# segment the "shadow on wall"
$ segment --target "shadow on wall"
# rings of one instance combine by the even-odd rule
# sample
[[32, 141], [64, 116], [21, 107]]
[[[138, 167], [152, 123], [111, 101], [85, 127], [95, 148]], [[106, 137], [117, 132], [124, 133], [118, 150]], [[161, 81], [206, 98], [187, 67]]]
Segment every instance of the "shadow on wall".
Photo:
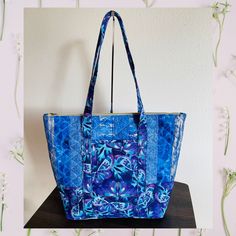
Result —
[[[25, 177], [25, 188], [27, 189], [27, 193], [25, 197], [25, 210], [32, 208], [28, 205], [33, 204], [32, 197], [37, 196], [37, 192], [45, 193], [45, 197], [49, 194], [52, 189], [52, 183], [56, 181], [52, 178], [52, 171], [48, 155], [48, 151], [43, 122], [43, 114], [50, 112], [73, 114], [83, 113], [83, 110], [79, 111], [79, 107], [75, 107], [75, 104], [81, 104], [84, 108], [90, 77], [92, 62], [89, 62], [86, 50], [83, 41], [76, 41], [66, 45], [61, 48], [57, 68], [55, 75], [51, 81], [50, 79], [50, 84], [49, 90], [38, 91], [38, 88], [32, 87], [31, 95], [31, 96], [25, 98], [25, 104], [27, 104], [27, 99], [32, 99], [32, 95], [39, 94], [42, 96], [42, 102], [37, 109], [36, 105], [33, 109], [26, 106], [24, 115], [24, 144], [27, 150], [25, 160], [25, 166], [27, 175]], [[79, 99], [79, 103], [74, 102], [74, 106], [68, 103], [68, 107], [74, 107], [68, 109], [61, 106], [62, 99], [65, 92], [65, 86], [69, 79], [67, 75], [70, 70], [70, 62], [72, 58], [72, 54], [76, 51], [77, 52], [79, 65], [78, 68], [84, 68], [85, 78], [71, 78], [74, 80], [78, 80], [78, 94], [70, 94], [73, 102]], [[96, 110], [104, 110], [105, 105], [101, 91], [98, 84], [96, 87], [96, 97], [98, 106]], [[31, 181], [35, 178], [30, 178], [31, 175], [35, 175], [40, 176], [39, 183], [36, 185]], [[47, 78], [38, 78], [36, 70], [34, 80], [41, 79], [42, 83], [48, 83]], [[34, 189], [34, 186], [39, 186], [40, 185], [42, 189]], [[31, 78], [26, 78], [25, 83], [27, 83], [27, 79], [33, 79]], [[36, 211], [38, 206], [34, 206]], [[45, 201], [42, 198], [40, 202]], [[34, 89], [37, 89], [34, 94]], [[37, 69], [40, 70], [39, 66]]]

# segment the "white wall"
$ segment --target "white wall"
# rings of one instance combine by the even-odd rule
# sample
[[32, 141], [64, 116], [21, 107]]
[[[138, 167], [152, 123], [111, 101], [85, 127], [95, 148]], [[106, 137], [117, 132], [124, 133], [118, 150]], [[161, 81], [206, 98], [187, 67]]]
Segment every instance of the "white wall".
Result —
[[[205, 228], [212, 227], [212, 120], [211, 81], [212, 74], [210, 9], [200, 9], [122, 9], [118, 10], [124, 21], [134, 59], [144, 105], [146, 111], [182, 111], [188, 114], [176, 180], [187, 183], [190, 187], [198, 227]], [[49, 161], [42, 120], [42, 114], [49, 112], [79, 113], [83, 111], [91, 71], [91, 67], [100, 25], [103, 16], [107, 10], [103, 9], [25, 9], [25, 16], [25, 158], [25, 222], [31, 216], [54, 187], [55, 183]], [[121, 112], [136, 111], [136, 98], [133, 82], [119, 32], [116, 27], [115, 50], [115, 89], [114, 108], [115, 112]], [[99, 75], [95, 91], [94, 112], [109, 112], [111, 49], [111, 29], [109, 25], [101, 56]]]

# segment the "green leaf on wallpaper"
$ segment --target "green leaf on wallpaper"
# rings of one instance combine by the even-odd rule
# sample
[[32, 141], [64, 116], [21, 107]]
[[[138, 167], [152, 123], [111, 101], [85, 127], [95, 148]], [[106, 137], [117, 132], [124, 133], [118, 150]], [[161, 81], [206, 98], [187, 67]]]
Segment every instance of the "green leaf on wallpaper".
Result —
[[203, 236], [203, 229], [201, 227], [198, 231], [198, 236]]
[[223, 113], [225, 121], [225, 140], [224, 151], [224, 155], [226, 156], [228, 148], [230, 135], [230, 115], [228, 107], [226, 107], [223, 109]]
[[181, 236], [182, 234], [182, 229], [180, 227], [178, 230], [178, 236]]
[[156, 1], [157, 0], [152, 0], [149, 4], [149, 0], [143, 0], [144, 4], [145, 4], [146, 8], [149, 8], [153, 6]]
[[[195, 236], [203, 236], [203, 229], [199, 228], [201, 229], [197, 229], [197, 235]], [[181, 236], [182, 234], [182, 230], [180, 227], [178, 230], [178, 236]]]
[[75, 234], [76, 236], [80, 236], [81, 232], [81, 229], [75, 229]]
[[0, 173], [0, 232], [4, 231], [3, 230], [3, 225], [4, 211], [6, 207], [5, 199], [6, 187], [6, 174], [1, 172]]
[[155, 233], [156, 229], [154, 227], [152, 230], [152, 236], [155, 236]]
[[6, 8], [6, 0], [1, 0], [2, 11], [1, 12], [1, 26], [0, 37], [0, 41], [4, 40], [3, 39], [4, 30], [5, 26], [5, 22]]
[[217, 41], [214, 52], [213, 53], [213, 59], [215, 67], [219, 66], [218, 65], [218, 52], [221, 41], [222, 35], [223, 30], [225, 21], [226, 14], [228, 13], [231, 6], [231, 4], [230, 6], [227, 0], [224, 2], [217, 2], [212, 5], [213, 15], [212, 13], [213, 19], [217, 20], [216, 21], [218, 26], [218, 32], [219, 32]]
[[31, 228], [28, 228], [27, 231], [27, 236], [30, 236], [31, 234]]
[[230, 236], [230, 232], [228, 227], [227, 222], [225, 215], [225, 210], [224, 208], [225, 200], [229, 195], [236, 185], [236, 171], [234, 171], [230, 169], [226, 169], [224, 170], [225, 174], [225, 181], [224, 188], [221, 200], [221, 211], [223, 223], [225, 234], [226, 236]]
[[220, 126], [219, 132], [220, 131], [222, 134], [222, 136], [218, 139], [223, 140], [224, 140], [224, 156], [228, 155], [227, 154], [229, 144], [230, 136], [230, 121], [231, 121], [230, 117], [230, 113], [228, 107], [222, 107], [219, 109], [220, 115], [220, 119], [221, 117], [222, 121], [219, 126]]
[[90, 236], [95, 235], [93, 234], [99, 235], [101, 231], [102, 230], [98, 229], [94, 231], [87, 235]]
[[53, 236], [59, 236], [59, 233], [54, 229], [53, 229], [50, 231], [50, 235]]

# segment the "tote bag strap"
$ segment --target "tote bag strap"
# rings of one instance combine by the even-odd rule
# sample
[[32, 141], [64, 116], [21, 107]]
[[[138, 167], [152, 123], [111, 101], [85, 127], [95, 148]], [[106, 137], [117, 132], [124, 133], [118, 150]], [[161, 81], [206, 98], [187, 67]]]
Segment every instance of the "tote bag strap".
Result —
[[127, 55], [130, 68], [131, 69], [135, 84], [136, 89], [137, 99], [138, 112], [139, 112], [141, 117], [144, 116], [144, 110], [139, 88], [135, 73], [135, 68], [133, 60], [128, 43], [127, 37], [125, 31], [123, 22], [120, 16], [117, 12], [113, 11], [109, 11], [104, 17], [101, 26], [96, 49], [93, 64], [92, 74], [88, 92], [86, 103], [84, 111], [84, 115], [87, 116], [91, 115], [93, 106], [94, 90], [95, 86], [98, 72], [98, 68], [99, 64], [100, 54], [106, 31], [109, 20], [112, 16], [115, 16], [118, 20], [121, 29], [123, 40], [125, 47]]

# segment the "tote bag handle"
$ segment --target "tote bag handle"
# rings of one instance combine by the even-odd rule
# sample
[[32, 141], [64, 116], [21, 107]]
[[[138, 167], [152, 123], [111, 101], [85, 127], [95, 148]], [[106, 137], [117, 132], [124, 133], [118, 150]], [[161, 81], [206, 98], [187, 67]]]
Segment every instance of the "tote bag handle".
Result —
[[135, 68], [133, 60], [128, 43], [127, 37], [125, 31], [123, 22], [120, 16], [117, 12], [113, 11], [109, 11], [104, 17], [101, 26], [96, 49], [93, 64], [92, 74], [89, 87], [86, 103], [84, 111], [84, 116], [89, 116], [92, 114], [93, 102], [94, 94], [94, 90], [97, 78], [100, 55], [100, 54], [106, 31], [109, 20], [112, 16], [115, 16], [118, 20], [121, 29], [123, 40], [125, 47], [127, 55], [130, 68], [131, 69], [135, 84], [136, 89], [137, 99], [138, 112], [140, 113], [141, 117], [144, 116], [144, 110], [139, 88], [135, 73]]

